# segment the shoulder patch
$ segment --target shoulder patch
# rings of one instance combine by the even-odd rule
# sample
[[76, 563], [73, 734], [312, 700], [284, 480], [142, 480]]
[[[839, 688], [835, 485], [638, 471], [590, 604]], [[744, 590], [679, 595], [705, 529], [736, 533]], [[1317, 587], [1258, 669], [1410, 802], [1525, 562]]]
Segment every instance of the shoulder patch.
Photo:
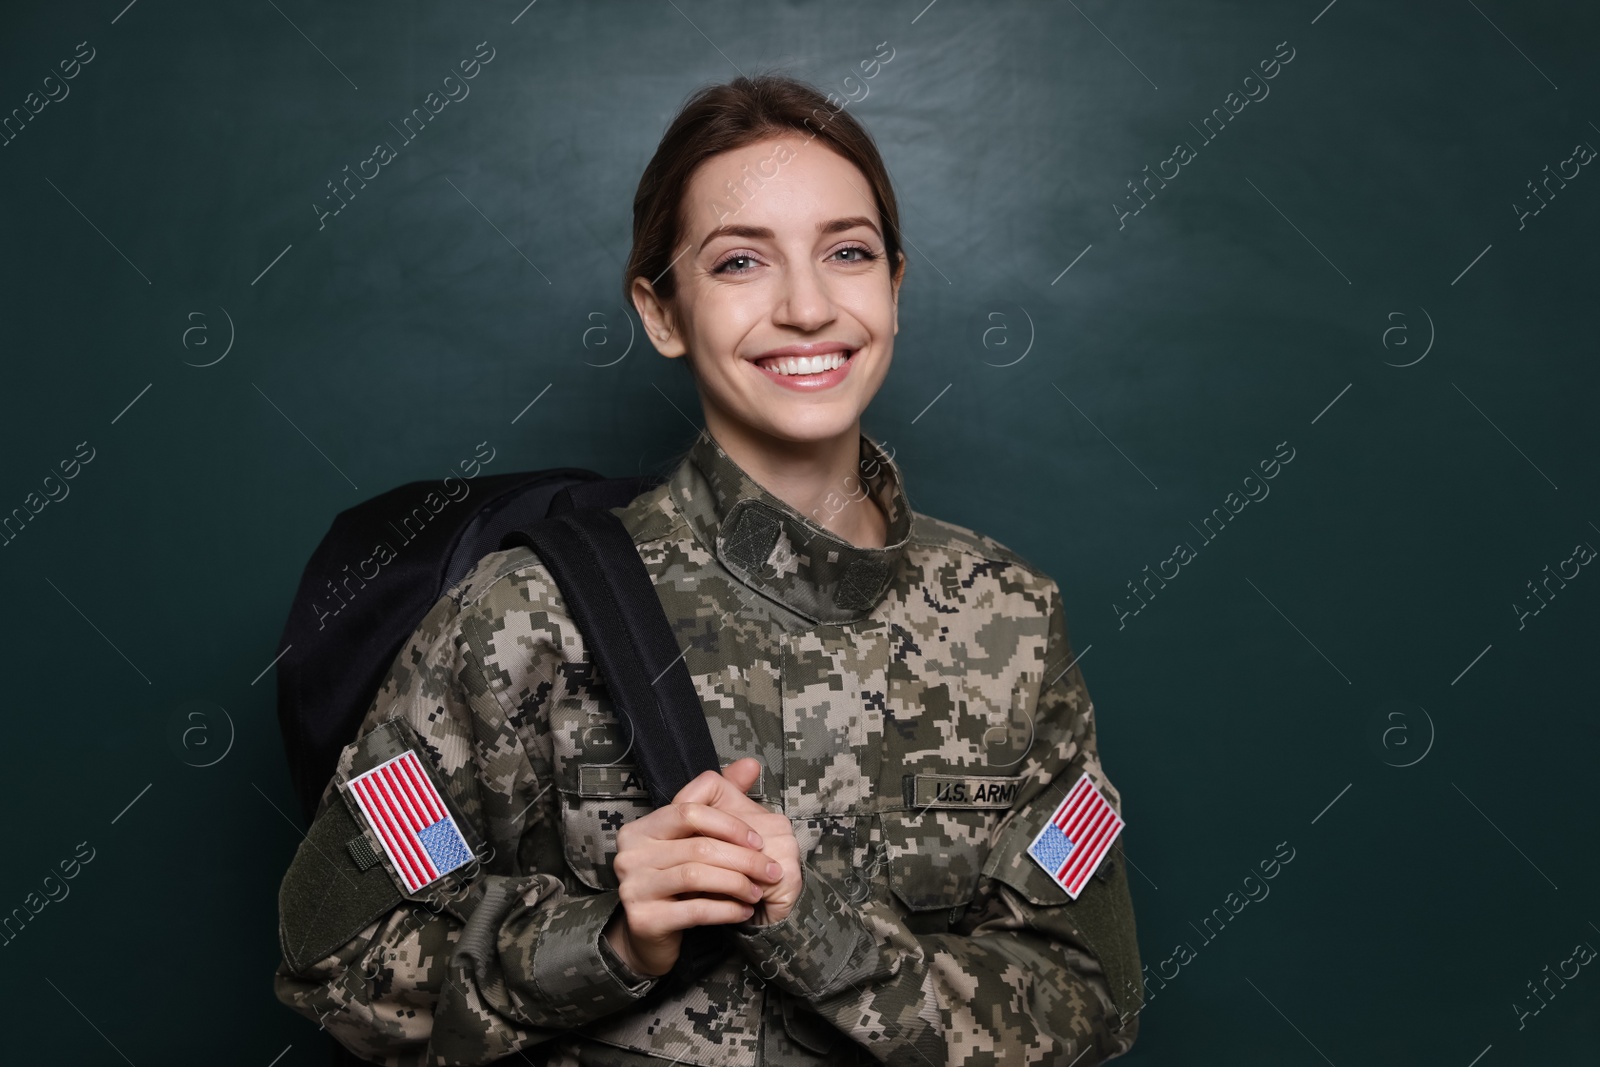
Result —
[[[338, 785], [353, 819], [365, 832], [369, 856], [380, 856], [399, 890], [406, 898], [421, 899], [425, 890], [457, 889], [474, 875], [474, 861], [484, 846], [475, 829], [465, 820], [411, 725], [401, 718], [385, 720], [353, 743], [353, 763]], [[363, 857], [351, 852], [358, 865]]]
[[346, 785], [382, 848], [403, 879], [405, 891], [415, 893], [471, 862], [474, 855], [417, 753], [410, 749], [351, 779]]
[[1027, 848], [1027, 854], [1075, 901], [1123, 828], [1124, 821], [1085, 772], [1077, 781]]

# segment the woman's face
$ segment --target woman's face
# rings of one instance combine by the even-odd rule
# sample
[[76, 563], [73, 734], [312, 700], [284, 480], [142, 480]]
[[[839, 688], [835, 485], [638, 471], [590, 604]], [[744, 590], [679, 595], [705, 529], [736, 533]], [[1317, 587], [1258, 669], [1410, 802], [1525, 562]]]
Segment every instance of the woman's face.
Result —
[[[871, 188], [861, 171], [825, 144], [796, 132], [719, 154], [702, 163], [690, 178], [681, 209], [682, 228], [673, 266], [678, 289], [670, 308], [662, 306], [647, 279], [634, 280], [634, 302], [658, 351], [667, 357], [689, 356], [712, 436], [802, 443], [858, 434], [860, 416], [882, 383], [891, 362], [904, 257], [892, 278]], [[821, 362], [776, 360], [772, 354], [820, 356]]]

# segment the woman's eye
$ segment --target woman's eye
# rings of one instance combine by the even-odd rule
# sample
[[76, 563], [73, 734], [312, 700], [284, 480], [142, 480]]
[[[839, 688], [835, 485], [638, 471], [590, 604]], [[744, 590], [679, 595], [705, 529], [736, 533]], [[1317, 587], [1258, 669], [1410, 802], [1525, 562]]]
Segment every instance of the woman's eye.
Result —
[[740, 253], [729, 257], [713, 268], [712, 273], [716, 274], [731, 273], [744, 273], [749, 268], [731, 269], [729, 265], [742, 261], [754, 262], [754, 256]]
[[[748, 273], [757, 261], [753, 254], [737, 253], [729, 256], [713, 267], [711, 273], [720, 275], [729, 274]], [[863, 246], [848, 246], [835, 251], [834, 256], [847, 256], [842, 262], [859, 263], [869, 262], [880, 258], [871, 250]]]

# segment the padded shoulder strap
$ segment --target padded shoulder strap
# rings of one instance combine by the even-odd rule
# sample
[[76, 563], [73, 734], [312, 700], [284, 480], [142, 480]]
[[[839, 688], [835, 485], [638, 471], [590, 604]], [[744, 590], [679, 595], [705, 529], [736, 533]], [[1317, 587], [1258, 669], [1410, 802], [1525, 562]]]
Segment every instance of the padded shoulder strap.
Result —
[[679, 790], [702, 771], [721, 769], [701, 704], [654, 584], [626, 528], [612, 511], [599, 508], [577, 508], [506, 535], [502, 545], [525, 544], [537, 552], [556, 581], [630, 733], [630, 749], [657, 807], [669, 803]]
[[[702, 707], [655, 586], [625, 526], [613, 512], [602, 507], [576, 507], [505, 535], [501, 548], [523, 543], [537, 552], [556, 581], [629, 733], [629, 746], [656, 807], [664, 806], [701, 771], [722, 769]], [[685, 989], [734, 951], [725, 927], [696, 927], [685, 931], [680, 955], [664, 985]]]

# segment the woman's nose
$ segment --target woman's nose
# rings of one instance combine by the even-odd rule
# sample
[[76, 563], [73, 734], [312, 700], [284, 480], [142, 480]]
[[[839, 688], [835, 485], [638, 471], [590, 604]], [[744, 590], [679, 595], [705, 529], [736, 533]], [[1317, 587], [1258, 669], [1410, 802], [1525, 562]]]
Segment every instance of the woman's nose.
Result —
[[834, 305], [826, 281], [818, 275], [817, 271], [809, 266], [786, 270], [778, 303], [774, 312], [775, 318], [781, 325], [789, 325], [806, 332], [812, 332], [828, 324], [835, 316]]

